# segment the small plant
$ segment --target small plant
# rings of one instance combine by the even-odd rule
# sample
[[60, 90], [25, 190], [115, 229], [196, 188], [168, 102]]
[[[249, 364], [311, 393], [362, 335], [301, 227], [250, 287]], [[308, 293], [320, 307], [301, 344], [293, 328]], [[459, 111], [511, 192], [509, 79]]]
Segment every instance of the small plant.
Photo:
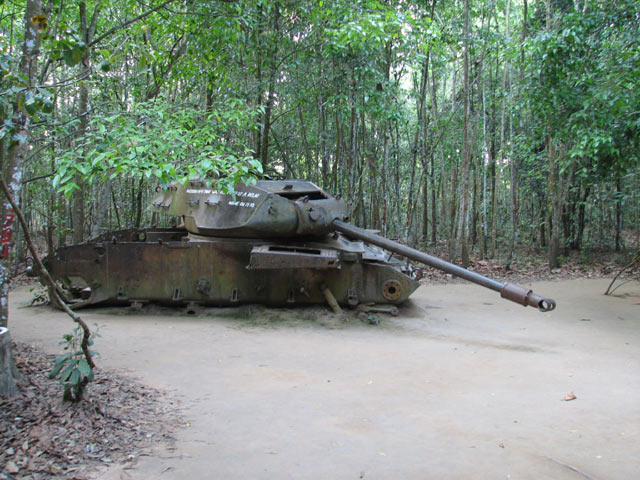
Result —
[[49, 300], [48, 289], [42, 285], [37, 287], [32, 287], [30, 290], [33, 296], [30, 303], [31, 306], [45, 305], [49, 304]]
[[[53, 360], [54, 366], [49, 375], [50, 379], [58, 378], [60, 383], [64, 385], [63, 400], [73, 402], [79, 402], [85, 393], [86, 387], [94, 378], [94, 374], [93, 369], [83, 353], [81, 346], [83, 335], [83, 331], [79, 325], [74, 329], [72, 333], [63, 335], [63, 339], [59, 344], [64, 346], [65, 353], [57, 357]], [[92, 346], [95, 338], [100, 336], [97, 332], [97, 325], [89, 338], [88, 345]], [[90, 351], [91, 355], [97, 355], [95, 351]]]

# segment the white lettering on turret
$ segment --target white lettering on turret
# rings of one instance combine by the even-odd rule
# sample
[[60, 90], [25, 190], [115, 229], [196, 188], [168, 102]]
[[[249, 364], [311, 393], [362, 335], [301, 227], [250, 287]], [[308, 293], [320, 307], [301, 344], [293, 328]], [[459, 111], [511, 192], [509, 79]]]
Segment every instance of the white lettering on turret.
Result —
[[214, 194], [223, 195], [223, 193], [216, 190], [208, 189], [188, 189], [186, 190], [187, 194]]
[[231, 201], [227, 204], [231, 206], [236, 206], [248, 208], [255, 208], [255, 203], [251, 202], [235, 201]]
[[[223, 195], [227, 195], [231, 196], [231, 194], [226, 194], [220, 191], [212, 189], [187, 189], [186, 192], [188, 194], [210, 194]], [[260, 193], [244, 191], [238, 191], [234, 193], [236, 197], [256, 198], [260, 197]]]

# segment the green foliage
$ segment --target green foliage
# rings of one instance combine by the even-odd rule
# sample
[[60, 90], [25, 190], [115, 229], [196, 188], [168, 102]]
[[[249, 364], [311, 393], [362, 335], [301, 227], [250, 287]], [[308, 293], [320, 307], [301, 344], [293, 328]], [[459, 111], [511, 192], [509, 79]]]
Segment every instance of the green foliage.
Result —
[[[86, 390], [87, 384], [94, 380], [94, 374], [93, 370], [87, 361], [81, 348], [81, 344], [83, 335], [82, 329], [79, 325], [71, 333], [63, 335], [63, 340], [58, 344], [63, 345], [64, 353], [53, 360], [53, 368], [49, 375], [50, 379], [58, 378], [59, 382], [64, 386], [63, 397], [63, 401], [68, 401], [77, 402], [81, 400]], [[97, 324], [88, 341], [90, 347], [92, 346], [95, 338], [100, 336], [97, 332]], [[91, 355], [96, 356], [97, 352], [91, 351]]]
[[83, 58], [88, 52], [88, 46], [82, 39], [77, 30], [72, 26], [63, 21], [58, 26], [58, 31], [63, 33], [58, 35], [45, 37], [45, 48], [49, 51], [53, 61], [64, 61], [67, 67], [73, 67], [81, 62]]
[[240, 100], [232, 100], [223, 105], [219, 103], [207, 112], [185, 105], [175, 107], [158, 102], [145, 102], [132, 105], [128, 111], [91, 119], [91, 130], [83, 138], [77, 149], [65, 152], [57, 161], [57, 171], [53, 181], [53, 186], [68, 196], [78, 187], [75, 179], [79, 177], [90, 183], [124, 176], [143, 179], [165, 185], [176, 179], [185, 182], [191, 178], [210, 178], [224, 191], [232, 192], [235, 184], [240, 181], [249, 184], [262, 172], [261, 164], [252, 157], [249, 148], [236, 138], [237, 133], [252, 128], [258, 110], [250, 110]]
[[[28, 77], [19, 71], [19, 64], [16, 57], [6, 53], [11, 47], [6, 42], [6, 38], [3, 34], [0, 38], [0, 47], [3, 51], [0, 55], [0, 105], [2, 125], [0, 127], [0, 140], [8, 139], [8, 148], [12, 148], [19, 143], [25, 143], [27, 138], [21, 128], [12, 121], [13, 114], [18, 110], [25, 110], [31, 122], [47, 121], [54, 110], [54, 94], [49, 86], [31, 83]], [[48, 19], [43, 15], [39, 14], [31, 20], [44, 35], [43, 46], [50, 55], [50, 62], [56, 62], [63, 60], [68, 67], [72, 67], [80, 63], [88, 48], [74, 29], [63, 22], [57, 25], [56, 35], [47, 35], [48, 25]]]
[[640, 132], [640, 94], [637, 87], [640, 82], [638, 68], [640, 57], [637, 47], [640, 37], [638, 25], [631, 12], [632, 2], [598, 2], [592, 1], [582, 10], [563, 14], [557, 27], [550, 31], [544, 30], [526, 43], [529, 52], [527, 101], [531, 112], [540, 119], [541, 133], [559, 139], [568, 147], [568, 159], [576, 159], [580, 164], [579, 172], [583, 175], [594, 175], [604, 176], [621, 174], [638, 161], [637, 137]]
[[384, 46], [387, 42], [399, 40], [410, 31], [413, 22], [411, 16], [388, 5], [378, 2], [365, 1], [351, 4], [348, 9], [343, 10], [341, 15], [332, 17], [333, 28], [327, 30], [326, 34], [331, 48], [338, 52], [359, 50], [364, 51], [373, 51]]

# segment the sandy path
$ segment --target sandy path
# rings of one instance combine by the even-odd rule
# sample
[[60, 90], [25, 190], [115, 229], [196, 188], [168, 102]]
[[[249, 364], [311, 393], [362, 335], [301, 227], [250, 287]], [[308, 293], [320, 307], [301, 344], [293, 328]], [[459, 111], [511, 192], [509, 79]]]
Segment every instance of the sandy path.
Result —
[[[86, 320], [101, 325], [97, 346], [103, 365], [123, 370], [153, 386], [174, 391], [185, 406], [184, 415], [190, 425], [178, 434], [178, 450], [142, 458], [132, 470], [113, 468], [99, 478], [222, 479], [450, 479], [475, 478], [640, 479], [640, 284], [631, 282], [617, 291], [617, 297], [604, 297], [605, 279], [534, 283], [535, 292], [556, 298], [559, 308], [547, 315], [500, 300], [494, 293], [472, 285], [421, 287], [398, 318], [385, 317], [381, 326], [333, 322], [308, 309], [278, 314], [258, 308], [241, 310], [231, 318], [194, 317], [168, 313], [116, 315], [112, 312], [95, 310], [83, 313]], [[72, 328], [66, 316], [46, 308], [20, 308], [31, 296], [22, 289], [11, 294], [11, 335], [17, 340], [37, 344], [55, 354], [59, 337]], [[566, 403], [562, 398], [573, 391], [578, 399]]]

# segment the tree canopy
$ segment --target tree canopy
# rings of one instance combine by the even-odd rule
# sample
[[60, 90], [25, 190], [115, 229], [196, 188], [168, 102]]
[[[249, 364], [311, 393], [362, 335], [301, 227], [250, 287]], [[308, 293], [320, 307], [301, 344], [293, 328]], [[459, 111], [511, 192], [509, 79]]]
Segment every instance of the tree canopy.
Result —
[[109, 229], [139, 226], [149, 219], [144, 208], [157, 185], [198, 176], [209, 178], [231, 192], [238, 181], [251, 182], [255, 176], [308, 178], [348, 200], [354, 222], [416, 245], [447, 244], [450, 257], [468, 261], [467, 247], [478, 256], [501, 257], [509, 264], [519, 244], [548, 249], [550, 266], [558, 265], [560, 255], [570, 249], [605, 246], [623, 249], [625, 229], [638, 235], [638, 141], [640, 130], [640, 14], [636, 0], [554, 0], [410, 1], [164, 0], [84, 0], [73, 2], [30, 0], [0, 3], [0, 135], [3, 172], [25, 210], [32, 230], [45, 233], [48, 246], [81, 240]]

